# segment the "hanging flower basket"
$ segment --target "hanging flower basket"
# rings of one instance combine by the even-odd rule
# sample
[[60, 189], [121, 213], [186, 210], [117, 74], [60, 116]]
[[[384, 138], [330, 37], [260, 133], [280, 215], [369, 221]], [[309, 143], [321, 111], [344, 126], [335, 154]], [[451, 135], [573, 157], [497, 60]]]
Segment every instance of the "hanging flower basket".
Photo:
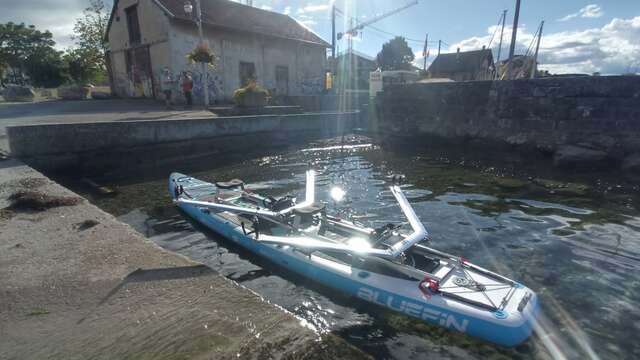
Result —
[[208, 45], [204, 43], [200, 44], [189, 53], [187, 55], [187, 59], [192, 63], [207, 63], [211, 68], [215, 67], [216, 57], [212, 50], [208, 46]]

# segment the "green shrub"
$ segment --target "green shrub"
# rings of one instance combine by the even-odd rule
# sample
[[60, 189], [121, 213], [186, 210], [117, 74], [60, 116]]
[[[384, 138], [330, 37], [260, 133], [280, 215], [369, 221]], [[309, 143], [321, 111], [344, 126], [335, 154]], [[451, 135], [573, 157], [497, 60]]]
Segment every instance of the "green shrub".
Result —
[[268, 90], [257, 84], [256, 80], [250, 80], [246, 86], [238, 89], [234, 91], [233, 98], [235, 103], [240, 106], [250, 106], [253, 104], [247, 104], [247, 99], [249, 96], [248, 94], [253, 95], [249, 97], [254, 98], [262, 96], [265, 102], [267, 98], [269, 98], [270, 94]]

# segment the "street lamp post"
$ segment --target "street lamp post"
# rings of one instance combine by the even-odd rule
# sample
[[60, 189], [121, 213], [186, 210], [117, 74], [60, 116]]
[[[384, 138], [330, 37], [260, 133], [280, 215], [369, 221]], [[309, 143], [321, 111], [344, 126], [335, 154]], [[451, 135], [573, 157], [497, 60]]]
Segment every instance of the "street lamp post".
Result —
[[[201, 63], [203, 78], [204, 104], [206, 110], [209, 105], [208, 77], [207, 68], [206, 69], [207, 64], [203, 62]], [[202, 13], [200, 4], [199, 0], [195, 0], [197, 14], [196, 15], [199, 34], [199, 40], [201, 45], [205, 44], [204, 40], [202, 24]], [[190, 1], [186, 1], [184, 5], [184, 11], [191, 16], [193, 10], [193, 6]]]

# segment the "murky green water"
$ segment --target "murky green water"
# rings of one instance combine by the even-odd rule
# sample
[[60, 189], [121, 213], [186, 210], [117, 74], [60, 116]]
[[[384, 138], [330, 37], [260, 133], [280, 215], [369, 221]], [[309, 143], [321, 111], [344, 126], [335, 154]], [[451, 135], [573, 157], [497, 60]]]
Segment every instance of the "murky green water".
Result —
[[[116, 197], [100, 197], [78, 183], [71, 185], [99, 206], [133, 226], [161, 246], [200, 261], [296, 314], [320, 331], [332, 331], [362, 349], [380, 359], [485, 358], [545, 358], [561, 355], [571, 358], [640, 358], [640, 344], [636, 336], [640, 331], [640, 272], [640, 214], [637, 188], [631, 183], [616, 185], [615, 178], [605, 185], [594, 176], [576, 177], [574, 173], [551, 180], [538, 178], [518, 179], [501, 177], [495, 168], [464, 167], [425, 153], [395, 152], [374, 146], [362, 146], [345, 149], [325, 147], [298, 149], [223, 164], [193, 164], [183, 169], [167, 169], [118, 181], [97, 179], [119, 191]], [[386, 177], [393, 173], [406, 174], [406, 194], [433, 237], [432, 247], [469, 258], [473, 262], [525, 283], [540, 295], [544, 315], [539, 333], [529, 341], [513, 349], [501, 348], [348, 298], [259, 259], [210, 232], [187, 221], [173, 206], [167, 193], [167, 175], [173, 170], [185, 172], [205, 180], [241, 178], [253, 189], [273, 195], [302, 194], [305, 170], [310, 162], [320, 173], [317, 192], [326, 201], [328, 189], [338, 185], [348, 192], [346, 200], [338, 205], [328, 201], [328, 208], [373, 227], [391, 221], [404, 221], [385, 185]]]

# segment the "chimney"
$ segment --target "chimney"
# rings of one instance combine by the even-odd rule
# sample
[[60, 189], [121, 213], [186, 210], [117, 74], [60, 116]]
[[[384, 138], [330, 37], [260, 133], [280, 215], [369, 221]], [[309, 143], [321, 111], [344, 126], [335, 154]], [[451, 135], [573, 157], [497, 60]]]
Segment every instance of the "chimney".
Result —
[[456, 58], [459, 59], [460, 53], [460, 49], [458, 46], [457, 50], [457, 54]]
[[486, 48], [486, 47], [484, 44], [482, 47], [482, 50], [485, 50]]

